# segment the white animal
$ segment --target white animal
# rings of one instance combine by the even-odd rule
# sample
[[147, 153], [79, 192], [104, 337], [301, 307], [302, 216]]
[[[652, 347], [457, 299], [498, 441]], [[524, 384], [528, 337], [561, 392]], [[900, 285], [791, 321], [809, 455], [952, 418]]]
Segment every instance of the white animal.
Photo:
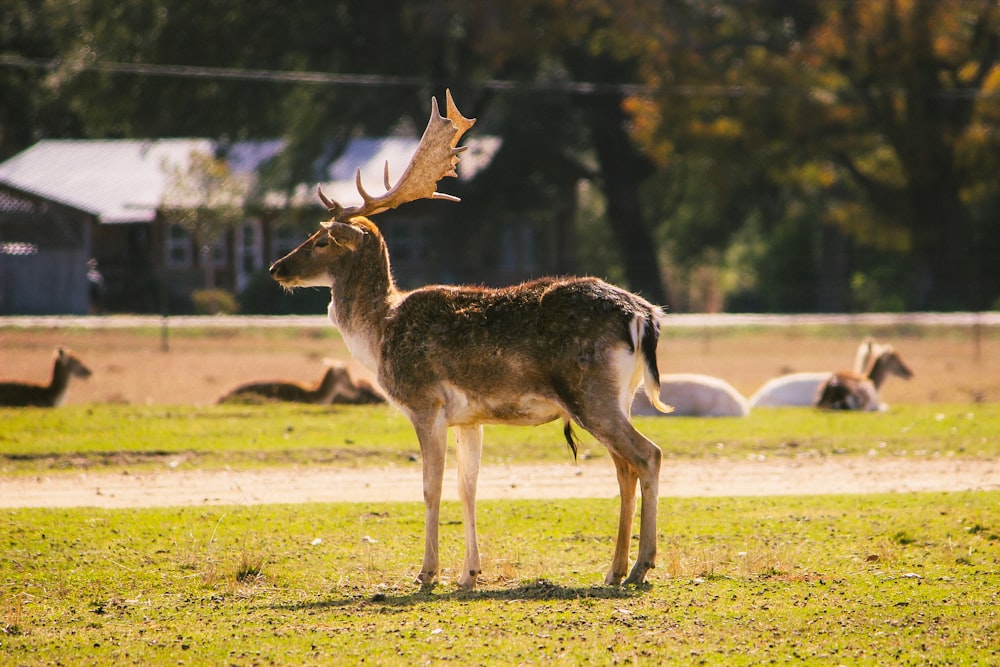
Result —
[[[655, 562], [657, 529], [656, 521], [661, 450], [632, 426], [627, 409], [641, 381], [652, 404], [670, 410], [659, 402], [656, 350], [663, 311], [637, 296], [593, 278], [546, 278], [502, 289], [467, 286], [430, 286], [406, 292], [394, 284], [386, 244], [377, 227], [367, 217], [416, 199], [449, 197], [434, 191], [440, 178], [456, 175], [460, 136], [475, 122], [460, 115], [448, 93], [446, 118], [439, 115], [436, 101], [419, 147], [397, 184], [391, 187], [386, 164], [385, 195], [371, 196], [357, 182], [363, 204], [347, 208], [320, 195], [333, 217], [304, 243], [271, 266], [271, 275], [285, 287], [325, 287], [331, 290], [330, 316], [353, 355], [373, 373], [391, 401], [409, 416], [421, 448], [425, 513], [425, 550], [417, 581], [429, 586], [439, 572], [438, 538], [441, 494], [449, 427], [455, 430], [460, 500], [463, 508], [466, 554], [457, 582], [461, 588], [474, 588], [481, 569], [476, 530], [475, 501], [484, 423], [534, 425], [560, 419], [572, 448], [572, 422], [587, 430], [608, 448], [616, 467], [621, 501], [614, 555], [604, 582], [640, 585]], [[637, 481], [642, 491], [638, 554], [629, 572], [629, 560]]]
[[[784, 407], [788, 406], [807, 407], [815, 405], [821, 388], [832, 376], [833, 372], [799, 372], [787, 374], [768, 380], [749, 398], [748, 403], [751, 409], [762, 407]], [[875, 340], [867, 336], [861, 343], [856, 352], [853, 371], [857, 373], [864, 373], [868, 366]]]
[[[749, 414], [749, 406], [747, 401], [738, 390], [721, 378], [702, 374], [660, 374], [660, 398], [661, 402], [674, 408], [670, 415], [716, 417], [721, 416], [744, 417]], [[662, 414], [650, 404], [646, 395], [641, 393], [636, 395], [632, 405], [632, 415], [649, 416]]]
[[814, 405], [819, 388], [834, 374], [830, 372], [798, 372], [784, 375], [769, 380], [760, 387], [748, 400], [750, 408], [795, 406], [806, 407]]

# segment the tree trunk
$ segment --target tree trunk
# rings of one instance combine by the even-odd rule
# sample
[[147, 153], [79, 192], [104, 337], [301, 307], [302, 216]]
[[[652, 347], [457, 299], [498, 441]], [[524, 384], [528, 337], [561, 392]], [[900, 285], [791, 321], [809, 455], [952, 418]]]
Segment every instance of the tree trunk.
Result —
[[621, 97], [617, 95], [600, 95], [586, 101], [587, 118], [600, 167], [607, 208], [606, 216], [621, 250], [622, 260], [628, 287], [656, 304], [667, 305], [667, 290], [660, 269], [654, 239], [644, 220], [638, 189], [641, 182], [648, 174], [651, 167], [645, 157], [636, 149], [626, 131], [626, 120]]

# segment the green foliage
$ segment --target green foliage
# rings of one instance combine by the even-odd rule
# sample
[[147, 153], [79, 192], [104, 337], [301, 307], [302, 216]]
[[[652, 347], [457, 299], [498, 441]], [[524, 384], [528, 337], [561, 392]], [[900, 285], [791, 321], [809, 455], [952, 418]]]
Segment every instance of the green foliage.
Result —
[[[896, 3], [749, 3], [736, 0], [709, 3], [587, 2], [568, 8], [564, 0], [412, 3], [395, 0], [216, 1], [182, 6], [162, 1], [28, 0], [0, 8], [0, 47], [11, 60], [0, 63], [0, 157], [11, 155], [41, 137], [131, 137], [287, 138], [289, 149], [273, 166], [267, 182], [279, 189], [320, 180], [320, 167], [356, 134], [416, 133], [424, 122], [427, 98], [449, 84], [482, 130], [505, 138], [497, 167], [466, 201], [481, 203], [464, 217], [482, 221], [454, 234], [455, 246], [495, 248], [496, 231], [523, 219], [560, 271], [599, 270], [653, 296], [665, 266], [686, 276], [704, 266], [731, 275], [728, 256], [762, 256], [744, 243], [776, 245], [761, 264], [740, 263], [755, 274], [721, 284], [730, 303], [775, 310], [985, 308], [996, 301], [1000, 285], [992, 260], [1000, 251], [1000, 163], [997, 46], [1000, 11], [988, 0]], [[603, 234], [568, 236], [580, 180], [608, 200], [599, 222], [613, 221]], [[314, 73], [359, 75], [352, 83], [332, 85]], [[169, 67], [222, 68], [183, 72]], [[830, 229], [844, 237], [834, 248]]]
[[[519, 664], [556, 661], [572, 664], [603, 664], [616, 659], [646, 664], [754, 664], [771, 661], [813, 664], [886, 662], [903, 663], [988, 664], [995, 659], [1000, 560], [995, 492], [820, 497], [662, 499], [660, 563], [641, 590], [598, 586], [610, 555], [617, 499], [480, 502], [479, 526], [485, 567], [478, 592], [457, 592], [452, 581], [461, 562], [462, 530], [458, 503], [444, 503], [441, 526], [443, 582], [431, 591], [412, 583], [421, 556], [423, 509], [420, 503], [363, 503], [206, 507], [125, 510], [71, 509], [2, 510], [0, 523], [6, 558], [0, 559], [0, 607], [8, 627], [0, 638], [0, 661], [12, 664], [354, 664], [415, 664], [447, 658], [461, 664]], [[247, 560], [265, 563], [254, 575], [244, 576]], [[904, 544], [893, 537], [901, 531], [913, 538]]]

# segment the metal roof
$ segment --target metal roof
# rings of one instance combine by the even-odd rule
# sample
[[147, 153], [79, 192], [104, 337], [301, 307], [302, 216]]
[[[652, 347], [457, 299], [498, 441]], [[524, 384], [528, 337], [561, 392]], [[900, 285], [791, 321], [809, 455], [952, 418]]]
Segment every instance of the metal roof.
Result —
[[[152, 140], [43, 140], [0, 164], [0, 184], [93, 214], [102, 223], [152, 222], [166, 194], [172, 174], [186, 171], [193, 154], [216, 155], [220, 148], [214, 141], [199, 138]], [[326, 168], [329, 182], [322, 185], [328, 196], [348, 206], [361, 201], [355, 186], [355, 172], [360, 166], [366, 190], [373, 193], [382, 192], [383, 164], [388, 161], [393, 182], [400, 176], [419, 142], [417, 138], [360, 138], [352, 140], [341, 155]], [[235, 174], [253, 173], [283, 150], [286, 142], [279, 140], [236, 142], [224, 147], [225, 156]], [[469, 179], [490, 162], [500, 144], [499, 138], [481, 137], [466, 142], [470, 149], [463, 153], [459, 173], [463, 180]], [[302, 184], [290, 197], [280, 193], [269, 193], [265, 201], [273, 206], [318, 204], [313, 186]]]
[[[215, 154], [218, 145], [211, 140], [195, 138], [154, 140], [44, 140], [0, 164], [0, 182], [27, 193], [64, 204], [95, 215], [102, 223], [145, 222], [151, 221], [161, 203], [173, 173], [186, 171], [193, 154]], [[227, 155], [235, 172], [253, 171], [281, 150], [283, 141], [241, 142], [228, 147]]]

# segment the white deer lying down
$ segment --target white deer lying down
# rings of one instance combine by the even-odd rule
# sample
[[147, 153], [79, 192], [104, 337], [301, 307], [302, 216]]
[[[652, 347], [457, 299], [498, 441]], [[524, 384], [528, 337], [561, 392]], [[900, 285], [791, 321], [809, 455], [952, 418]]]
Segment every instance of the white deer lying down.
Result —
[[854, 372], [836, 372], [820, 388], [815, 404], [818, 408], [844, 410], [883, 411], [887, 409], [887, 405], [879, 402], [878, 392], [890, 374], [909, 380], [914, 374], [891, 345], [879, 345], [873, 341], [870, 352], [871, 358], [867, 360], [868, 366], [865, 376]]
[[[708, 417], [725, 416], [744, 417], [749, 414], [748, 402], [734, 387], [721, 378], [700, 374], [660, 374], [660, 400], [674, 409], [669, 416], [703, 416]], [[631, 411], [633, 415], [646, 416], [662, 414], [652, 406], [644, 394], [637, 394], [633, 402]]]
[[51, 379], [48, 385], [11, 381], [0, 382], [0, 406], [25, 407], [55, 407], [62, 404], [71, 377], [90, 378], [91, 372], [76, 355], [66, 348], [61, 347], [57, 349]]
[[[762, 407], [785, 407], [789, 406], [806, 407], [815, 405], [821, 386], [831, 378], [833, 372], [826, 371], [822, 372], [796, 372], [773, 378], [762, 385], [748, 400], [751, 409]], [[857, 373], [863, 373], [867, 367], [874, 341], [871, 337], [863, 340], [857, 349], [853, 371]]]
[[[406, 292], [394, 284], [386, 245], [377, 227], [367, 217], [411, 201], [427, 198], [455, 199], [434, 191], [443, 176], [456, 176], [460, 138], [475, 122], [459, 113], [448, 93], [446, 118], [439, 115], [436, 99], [419, 148], [397, 184], [390, 188], [387, 163], [384, 195], [370, 196], [356, 180], [363, 204], [348, 209], [320, 194], [333, 218], [296, 249], [272, 265], [270, 274], [286, 288], [321, 286], [332, 290], [328, 313], [354, 356], [373, 372], [391, 400], [409, 417], [416, 431], [422, 455], [426, 545], [418, 581], [430, 585], [439, 572], [438, 532], [448, 427], [455, 428], [459, 489], [463, 510], [466, 552], [458, 586], [474, 588], [481, 569], [476, 530], [475, 497], [485, 423], [535, 425], [562, 419], [565, 434], [575, 452], [571, 422], [592, 433], [609, 450], [617, 470], [621, 499], [618, 534], [606, 584], [642, 583], [656, 556], [656, 520], [661, 450], [630, 424], [628, 409], [637, 386], [643, 381], [652, 404], [667, 412], [659, 399], [656, 354], [662, 311], [641, 298], [593, 278], [542, 279], [502, 289], [467, 286], [431, 286]], [[637, 480], [642, 490], [638, 556], [628, 572]]]
[[241, 402], [267, 400], [313, 404], [345, 403], [350, 404], [377, 403], [385, 402], [384, 398], [365, 381], [354, 382], [346, 366], [340, 362], [329, 360], [325, 362], [327, 367], [321, 379], [315, 384], [310, 386], [299, 382], [288, 380], [272, 380], [246, 383], [229, 391], [218, 399], [217, 403]]

